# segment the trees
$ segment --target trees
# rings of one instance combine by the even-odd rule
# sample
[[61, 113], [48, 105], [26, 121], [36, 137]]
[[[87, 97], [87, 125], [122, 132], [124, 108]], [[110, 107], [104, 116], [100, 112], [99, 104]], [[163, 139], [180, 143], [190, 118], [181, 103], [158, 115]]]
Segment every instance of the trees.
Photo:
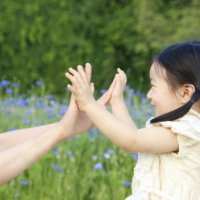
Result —
[[148, 86], [147, 81], [150, 62], [154, 55], [168, 45], [172, 43], [184, 40], [191, 40], [199, 38], [199, 24], [200, 14], [198, 11], [200, 7], [198, 0], [188, 1], [189, 0], [164, 1], [130, 0], [124, 1], [116, 0], [112, 1], [88, 0], [78, 2], [73, 0], [59, 0], [41, 1], [37, 0], [31, 1], [14, 1], [8, 0], [0, 2], [0, 69], [1, 79], [8, 79], [12, 80], [14, 77], [24, 84], [22, 89], [27, 90], [36, 80], [40, 79], [44, 81], [48, 91], [59, 94], [63, 93], [63, 89], [66, 82], [64, 74], [68, 67], [89, 62], [94, 66], [94, 78], [97, 88], [107, 87], [111, 80], [117, 67], [120, 67], [126, 71], [128, 76], [128, 82], [136, 89], [146, 90]]

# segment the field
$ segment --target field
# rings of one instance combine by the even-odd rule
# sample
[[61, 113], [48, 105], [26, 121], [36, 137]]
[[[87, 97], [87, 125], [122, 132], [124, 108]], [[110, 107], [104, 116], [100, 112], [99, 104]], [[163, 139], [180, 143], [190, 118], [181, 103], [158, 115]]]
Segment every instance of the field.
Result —
[[[52, 148], [49, 153], [27, 170], [15, 179], [0, 187], [0, 200], [11, 200], [15, 199], [26, 200], [115, 200], [121, 200], [131, 194], [131, 182], [133, 174], [133, 168], [137, 161], [137, 154], [131, 154], [124, 152], [107, 140], [97, 129], [94, 128], [89, 131], [81, 134]], [[50, 123], [58, 121], [67, 109], [70, 94], [66, 91], [66, 97], [61, 100], [52, 95], [44, 93], [45, 89], [43, 84], [37, 81], [35, 91], [27, 95], [19, 94], [18, 90], [21, 85], [3, 80], [0, 83], [0, 132], [10, 131], [12, 135], [12, 130]], [[144, 126], [147, 119], [153, 115], [152, 109], [144, 94], [135, 91], [127, 85], [125, 92], [125, 99], [131, 115], [139, 127]], [[105, 92], [102, 89], [101, 93]]]

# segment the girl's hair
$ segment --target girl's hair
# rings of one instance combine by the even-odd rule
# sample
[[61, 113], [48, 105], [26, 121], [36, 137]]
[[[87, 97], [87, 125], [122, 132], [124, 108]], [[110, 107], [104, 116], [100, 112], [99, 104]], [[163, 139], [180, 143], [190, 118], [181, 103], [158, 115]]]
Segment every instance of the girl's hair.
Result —
[[192, 41], [190, 42], [185, 42], [172, 45], [165, 49], [159, 54], [155, 57], [153, 61], [157, 67], [163, 67], [166, 71], [166, 78], [171, 87], [172, 88], [176, 88], [181, 85], [186, 84], [193, 84], [195, 87], [195, 91], [191, 98], [189, 102], [182, 106], [168, 113], [159, 116], [152, 119], [150, 122], [153, 123], [164, 121], [169, 121], [177, 119], [181, 117], [187, 113], [190, 109], [194, 103], [200, 99], [200, 42], [196, 41]]

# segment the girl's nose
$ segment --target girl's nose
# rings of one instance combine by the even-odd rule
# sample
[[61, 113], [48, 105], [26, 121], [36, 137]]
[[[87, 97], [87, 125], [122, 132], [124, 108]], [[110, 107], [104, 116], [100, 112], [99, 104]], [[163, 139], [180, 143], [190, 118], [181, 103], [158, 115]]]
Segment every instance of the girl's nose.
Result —
[[149, 90], [147, 94], [147, 97], [150, 101], [151, 97], [151, 90]]

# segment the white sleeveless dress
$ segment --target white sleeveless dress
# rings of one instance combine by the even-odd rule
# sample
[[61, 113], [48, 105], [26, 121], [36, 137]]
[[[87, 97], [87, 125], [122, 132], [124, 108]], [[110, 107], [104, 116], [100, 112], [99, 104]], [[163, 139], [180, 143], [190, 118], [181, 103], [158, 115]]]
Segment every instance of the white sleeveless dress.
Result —
[[[142, 153], [138, 154], [138, 161], [135, 167], [134, 172], [132, 184], [132, 195], [125, 199], [128, 200], [200, 200], [200, 114], [193, 110], [191, 110], [184, 116], [174, 121], [170, 121], [162, 122], [155, 126], [162, 125], [163, 127], [170, 128], [177, 136], [179, 147], [179, 152], [177, 153], [172, 152], [160, 154]], [[151, 127], [156, 125], [152, 125], [147, 122], [147, 127]]]

